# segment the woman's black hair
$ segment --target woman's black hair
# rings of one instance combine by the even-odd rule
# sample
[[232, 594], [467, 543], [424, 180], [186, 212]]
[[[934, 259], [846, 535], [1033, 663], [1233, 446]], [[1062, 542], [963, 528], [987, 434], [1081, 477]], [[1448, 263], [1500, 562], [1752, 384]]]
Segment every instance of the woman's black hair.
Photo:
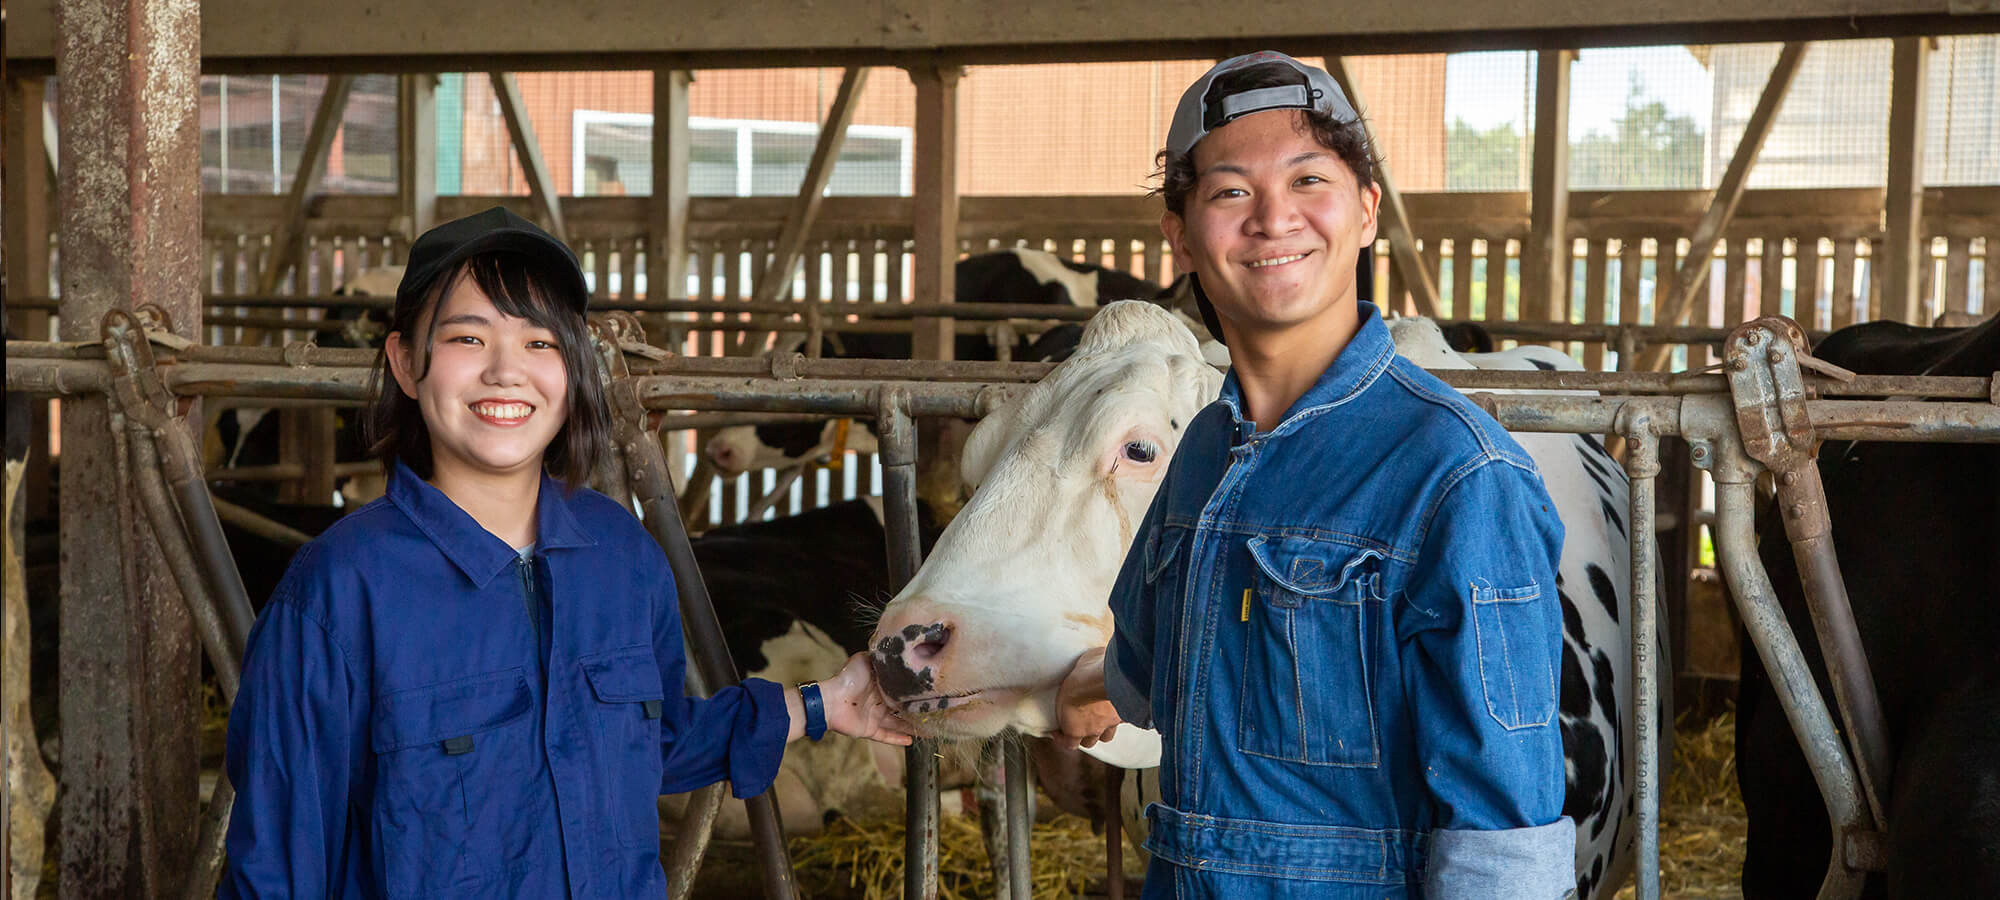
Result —
[[[1304, 114], [1302, 132], [1309, 133], [1318, 143], [1338, 156], [1355, 175], [1358, 187], [1366, 188], [1374, 183], [1378, 159], [1361, 117], [1344, 122], [1316, 107], [1299, 111]], [[1226, 96], [1257, 89], [1303, 83], [1304, 75], [1287, 64], [1274, 62], [1249, 66], [1217, 76], [1210, 85], [1210, 96]], [[1149, 194], [1162, 197], [1168, 210], [1178, 216], [1185, 214], [1186, 200], [1198, 181], [1191, 154], [1174, 154], [1162, 149], [1156, 157], [1156, 176], [1161, 184]]]
[[[414, 375], [419, 381], [428, 375], [439, 304], [458, 281], [469, 277], [500, 313], [529, 321], [553, 333], [564, 364], [567, 384], [567, 418], [544, 453], [544, 470], [573, 489], [586, 483], [611, 444], [610, 416], [582, 309], [584, 298], [561, 296], [567, 281], [533, 258], [515, 253], [493, 252], [471, 257], [410, 298], [399, 297], [387, 330], [402, 333], [402, 345], [416, 367]], [[366, 428], [371, 453], [391, 472], [399, 459], [418, 476], [427, 479], [433, 475], [432, 441], [418, 402], [400, 389], [391, 373], [385, 345], [371, 377], [371, 389], [376, 395]]]

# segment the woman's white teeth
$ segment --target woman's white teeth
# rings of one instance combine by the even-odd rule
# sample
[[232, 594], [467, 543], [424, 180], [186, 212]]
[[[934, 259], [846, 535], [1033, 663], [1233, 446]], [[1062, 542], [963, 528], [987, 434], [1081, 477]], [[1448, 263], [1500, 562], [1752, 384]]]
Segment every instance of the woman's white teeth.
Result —
[[1254, 261], [1249, 263], [1248, 266], [1254, 268], [1280, 265], [1299, 260], [1305, 258], [1306, 254], [1295, 254], [1286, 256]]
[[532, 411], [532, 407], [526, 404], [518, 403], [481, 403], [474, 406], [474, 411], [483, 416], [501, 419], [515, 419], [527, 417]]

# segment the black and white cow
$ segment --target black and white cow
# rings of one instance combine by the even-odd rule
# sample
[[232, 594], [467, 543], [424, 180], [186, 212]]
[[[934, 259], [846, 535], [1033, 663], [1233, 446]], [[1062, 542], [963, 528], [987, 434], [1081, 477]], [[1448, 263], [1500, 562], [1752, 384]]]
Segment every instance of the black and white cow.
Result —
[[[1884, 710], [1894, 759], [1888, 794], [1888, 872], [1870, 877], [1866, 897], [2000, 898], [2000, 652], [2000, 444], [1869, 443], [1827, 442], [1819, 456], [1838, 559]], [[1743, 642], [1735, 759], [1749, 823], [1742, 884], [1745, 900], [1813, 897], [1829, 862], [1830, 820], [1760, 658]], [[2000, 317], [1973, 328], [1929, 329], [1885, 322], [1853, 326], [1830, 335], [1813, 354], [1861, 374], [1993, 376], [2000, 371]], [[1833, 698], [1793, 557], [1777, 515], [1760, 520], [1760, 555], [1823, 697]]]
[[[960, 469], [975, 492], [944, 533], [919, 574], [884, 611], [875, 639], [950, 620], [949, 640], [915, 646], [877, 644], [878, 653], [910, 651], [911, 686], [883, 683], [891, 701], [913, 701], [908, 715], [932, 736], [976, 741], [1007, 730], [1043, 735], [1053, 730], [1056, 686], [1080, 652], [1107, 642], [1112, 626], [1105, 600], [1178, 438], [1178, 428], [1217, 396], [1221, 382], [1182, 320], [1149, 303], [1111, 304], [1092, 320], [1075, 355], [1014, 403], [986, 418], [966, 445]], [[1577, 823], [1577, 875], [1580, 897], [1608, 896], [1632, 868], [1634, 839], [1631, 655], [1625, 617], [1630, 578], [1626, 475], [1594, 438], [1524, 433], [1516, 436], [1539, 466], [1568, 533], [1558, 574], [1565, 626], [1560, 716], [1567, 757], [1567, 812]], [[1569, 358], [1539, 348], [1468, 360], [1451, 352], [1433, 322], [1409, 319], [1393, 327], [1400, 353], [1430, 367], [1578, 368]], [[1089, 753], [1130, 769], [1157, 764], [1159, 736], [1124, 727]], [[1142, 460], [1119, 455], [1138, 440], [1156, 448]], [[955, 698], [917, 708], [920, 695]]]
[[[957, 262], [954, 273], [957, 303], [1028, 303], [1091, 308], [1118, 299], [1153, 299], [1162, 292], [1159, 286], [1116, 270], [1070, 260], [1042, 250], [1018, 248], [972, 256]], [[875, 449], [874, 434], [864, 422], [842, 427], [831, 422], [789, 422], [722, 429], [706, 445], [703, 452], [721, 475], [733, 475], [754, 469], [785, 467], [842, 450], [871, 454]], [[822, 347], [822, 355], [830, 358], [911, 359], [912, 342], [910, 335], [834, 332]], [[1068, 355], [1083, 331], [1077, 324], [1059, 325], [1034, 339], [1016, 338], [1007, 356], [1014, 361], [1059, 361]], [[954, 359], [989, 362], [1001, 357], [992, 339], [985, 334], [959, 334], [954, 341]]]

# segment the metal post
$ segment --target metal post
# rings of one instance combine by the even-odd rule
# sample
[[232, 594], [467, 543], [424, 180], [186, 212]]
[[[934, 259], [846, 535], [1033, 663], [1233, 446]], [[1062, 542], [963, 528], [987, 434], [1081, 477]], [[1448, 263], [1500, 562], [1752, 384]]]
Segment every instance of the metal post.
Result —
[[[1770, 675], [1776, 693], [1827, 806], [1832, 831], [1828, 869], [1818, 896], [1823, 900], [1858, 897], [1863, 884], [1862, 876], [1844, 865], [1847, 832], [1872, 830], [1873, 824], [1862, 797], [1856, 773], [1757, 554], [1754, 515], [1756, 499], [1755, 477], [1761, 469], [1749, 458], [1733, 428], [1724, 425], [1705, 437], [1689, 434], [1697, 450], [1696, 459], [1708, 458], [1716, 484], [1717, 519], [1715, 527], [1717, 559], [1752, 643]], [[1684, 411], [1697, 412], [1706, 405], [1708, 415], [1728, 415], [1723, 398], [1691, 397], [1684, 402]], [[1683, 414], [1684, 429], [1694, 416]]]
[[[61, 410], [60, 530], [62, 537], [60, 687], [63, 785], [58, 802], [59, 891], [62, 898], [157, 897], [178, 893], [185, 885], [196, 839], [199, 757], [196, 697], [201, 662], [192, 624], [136, 502], [118, 477], [125, 462], [114, 457], [110, 402], [100, 395], [66, 399]], [[104, 313], [150, 302], [171, 308], [185, 338], [195, 338], [201, 296], [199, 73], [200, 4], [159, 0], [69, 0], [54, 4], [60, 138], [59, 192], [63, 339], [94, 342]]]
[[1005, 784], [1006, 860], [1009, 892], [1012, 900], [1030, 900], [1032, 893], [1032, 877], [1029, 852], [1032, 822], [1029, 811], [1030, 775], [1026, 749], [1019, 739], [1009, 738], [1002, 742]]
[[[915, 575], [922, 558], [916, 506], [916, 431], [907, 408], [907, 397], [901, 389], [890, 388], [878, 392], [877, 411], [878, 452], [883, 475], [885, 525], [891, 582], [899, 591]], [[939, 805], [936, 740], [920, 739], [906, 750], [906, 819], [904, 900], [934, 900], [938, 894], [938, 839]]]
[[[1659, 825], [1660, 775], [1656, 727], [1660, 719], [1660, 681], [1654, 652], [1657, 640], [1655, 499], [1655, 477], [1659, 472], [1659, 442], [1650, 417], [1643, 412], [1620, 415], [1619, 432], [1627, 441], [1626, 469], [1630, 480], [1630, 507], [1631, 649], [1635, 679], [1635, 734], [1639, 844], [1637, 895], [1640, 900], [1657, 900], [1661, 895], [1659, 864]], [[1625, 413], [1640, 409], [1632, 406]]]

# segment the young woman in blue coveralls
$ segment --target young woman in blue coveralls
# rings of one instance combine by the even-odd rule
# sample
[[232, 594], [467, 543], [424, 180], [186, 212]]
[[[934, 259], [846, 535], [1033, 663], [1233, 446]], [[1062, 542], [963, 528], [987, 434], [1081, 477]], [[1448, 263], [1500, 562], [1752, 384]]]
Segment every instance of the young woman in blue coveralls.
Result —
[[1226, 341], [1234, 361], [1218, 400], [1190, 421], [1109, 598], [1116, 628], [1108, 649], [1083, 655], [1061, 688], [1062, 731], [1076, 742], [1100, 740], [1123, 719], [1161, 732], [1160, 801], [1149, 808], [1147, 898], [1313, 898], [1317, 900], [1555, 900], [1574, 891], [1574, 825], [1563, 813], [1565, 760], [1556, 715], [1562, 627], [1555, 578], [1563, 533], [1532, 460], [1487, 414], [1395, 352], [1370, 287], [1380, 186], [1360, 118], [1329, 74], [1277, 53], [1256, 53], [1221, 62], [1182, 95], [1162, 157], [1163, 230], [1215, 336]]
[[664, 897], [655, 798], [729, 779], [736, 797], [756, 796], [773, 783], [786, 742], [827, 730], [902, 745], [910, 740], [875, 692], [869, 667], [859, 655], [824, 684], [793, 688], [753, 679], [701, 701], [683, 696], [684, 659], [674, 583], [663, 553], [627, 509], [580, 485], [608, 445], [609, 415], [587, 338], [583, 275], [568, 248], [524, 219], [497, 208], [432, 229], [413, 244], [378, 370], [372, 439], [390, 474], [387, 496], [353, 512], [300, 551], [254, 627], [228, 732], [227, 773], [238, 791], [227, 838], [224, 897]]

